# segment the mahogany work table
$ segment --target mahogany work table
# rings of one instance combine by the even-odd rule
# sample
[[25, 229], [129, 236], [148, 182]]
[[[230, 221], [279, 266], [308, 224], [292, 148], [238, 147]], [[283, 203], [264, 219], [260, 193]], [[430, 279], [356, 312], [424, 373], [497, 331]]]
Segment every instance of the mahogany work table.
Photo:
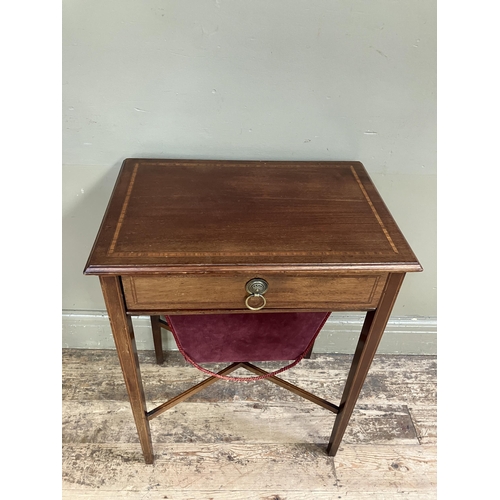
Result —
[[[336, 454], [388, 320], [406, 272], [422, 271], [421, 266], [393, 219], [362, 164], [358, 162], [230, 161], [130, 159], [124, 161], [84, 273], [99, 276], [119, 359], [146, 464], [154, 462], [149, 420], [216, 380], [212, 377], [151, 411], [147, 410], [131, 319], [132, 315], [150, 315], [153, 319], [153, 332], [158, 355], [161, 362], [158, 320], [162, 315], [231, 313], [366, 311], [366, 316], [339, 406], [330, 403], [274, 376], [270, 380], [336, 413], [333, 429], [327, 449], [329, 455]], [[268, 285], [264, 307], [255, 312], [248, 309], [246, 284], [255, 277], [265, 280]], [[253, 364], [245, 367], [255, 373], [266, 373]], [[221, 371], [227, 374], [240, 365]]]

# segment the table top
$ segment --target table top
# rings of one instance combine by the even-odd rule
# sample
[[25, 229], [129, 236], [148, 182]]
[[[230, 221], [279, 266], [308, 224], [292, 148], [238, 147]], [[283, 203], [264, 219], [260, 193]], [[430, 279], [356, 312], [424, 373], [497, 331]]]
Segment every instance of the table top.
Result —
[[137, 159], [131, 158], [124, 161], [84, 272], [92, 275], [165, 273], [174, 271], [185, 272], [201, 272], [257, 269], [278, 270], [384, 270], [398, 272], [422, 271], [421, 266], [360, 162], [236, 161]]

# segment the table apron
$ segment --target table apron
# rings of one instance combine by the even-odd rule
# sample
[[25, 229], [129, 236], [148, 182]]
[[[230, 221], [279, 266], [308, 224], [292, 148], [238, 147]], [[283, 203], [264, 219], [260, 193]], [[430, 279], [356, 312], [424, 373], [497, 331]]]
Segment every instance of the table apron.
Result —
[[376, 309], [389, 274], [385, 273], [348, 274], [312, 273], [262, 273], [258, 275], [247, 273], [205, 274], [207, 275], [181, 273], [164, 276], [121, 276], [122, 284], [128, 313], [151, 313], [158, 312], [167, 313], [250, 312], [244, 302], [248, 296], [244, 286], [252, 278], [262, 278], [268, 282], [268, 289], [265, 294], [266, 304], [262, 312], [295, 311], [359, 311]]

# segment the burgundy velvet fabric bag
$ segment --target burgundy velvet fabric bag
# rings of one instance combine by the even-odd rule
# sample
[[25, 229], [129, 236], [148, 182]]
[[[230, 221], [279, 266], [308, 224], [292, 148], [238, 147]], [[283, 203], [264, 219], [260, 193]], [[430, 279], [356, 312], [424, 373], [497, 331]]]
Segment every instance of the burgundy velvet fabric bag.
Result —
[[[206, 373], [217, 375], [201, 367], [198, 363], [217, 362], [283, 361], [295, 360], [291, 364], [272, 373], [274, 374], [295, 366], [305, 355], [313, 343], [330, 314], [323, 312], [308, 312], [304, 313], [256, 313], [234, 314], [186, 315], [166, 316], [179, 350], [189, 362]], [[219, 377], [236, 380], [236, 377]]]

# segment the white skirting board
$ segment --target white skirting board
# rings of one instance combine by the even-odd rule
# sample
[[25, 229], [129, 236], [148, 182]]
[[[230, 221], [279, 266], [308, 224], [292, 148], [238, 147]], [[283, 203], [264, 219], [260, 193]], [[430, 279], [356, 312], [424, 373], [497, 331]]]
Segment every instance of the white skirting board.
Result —
[[[426, 355], [437, 355], [437, 322], [436, 318], [404, 316], [406, 317], [391, 317], [378, 350], [379, 354]], [[114, 349], [114, 343], [107, 314], [102, 311], [63, 311], [62, 320], [62, 348], [99, 349]], [[314, 349], [315, 353], [332, 353], [353, 354], [365, 315], [361, 313], [332, 313], [316, 341]], [[145, 316], [133, 317], [134, 331], [138, 350], [154, 350], [149, 317]], [[176, 344], [169, 332], [162, 329], [163, 343], [163, 350], [177, 350]]]

